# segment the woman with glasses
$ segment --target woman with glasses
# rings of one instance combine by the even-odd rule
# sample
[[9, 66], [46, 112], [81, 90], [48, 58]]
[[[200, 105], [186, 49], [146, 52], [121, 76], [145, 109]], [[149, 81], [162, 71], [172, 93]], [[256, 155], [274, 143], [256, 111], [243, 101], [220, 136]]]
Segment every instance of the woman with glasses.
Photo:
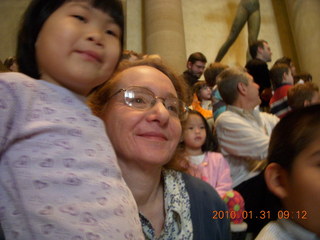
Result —
[[187, 97], [184, 81], [176, 77], [176, 75], [160, 62], [149, 59], [123, 64], [110, 80], [90, 98], [89, 102], [95, 114], [103, 119], [106, 125], [106, 129], [112, 144], [116, 152], [119, 164], [124, 178], [133, 194], [139, 209], [141, 225], [146, 239], [218, 239], [225, 240], [230, 239], [229, 220], [226, 215], [214, 218], [214, 213], [220, 211], [226, 214], [226, 206], [212, 187], [204, 182], [182, 172], [186, 166], [186, 162], [178, 161], [183, 158], [178, 156], [176, 149], [181, 136], [181, 122], [187, 117], [187, 109], [183, 101]]

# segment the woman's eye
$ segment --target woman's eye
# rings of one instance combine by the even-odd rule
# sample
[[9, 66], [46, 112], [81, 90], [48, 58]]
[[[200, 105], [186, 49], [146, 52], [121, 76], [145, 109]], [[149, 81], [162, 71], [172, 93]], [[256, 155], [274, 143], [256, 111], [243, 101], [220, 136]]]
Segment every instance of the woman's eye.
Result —
[[80, 15], [73, 15], [74, 18], [76, 18], [81, 21], [86, 22], [87, 21], [86, 18]]
[[143, 104], [141, 103], [145, 103], [144, 99], [142, 98], [135, 98], [133, 101], [136, 103]]
[[146, 99], [139, 97], [136, 97], [132, 98], [129, 100], [131, 105], [136, 106], [143, 106], [147, 104], [147, 103]]
[[168, 106], [167, 109], [172, 112], [177, 114], [178, 112], [178, 108], [175, 106]]

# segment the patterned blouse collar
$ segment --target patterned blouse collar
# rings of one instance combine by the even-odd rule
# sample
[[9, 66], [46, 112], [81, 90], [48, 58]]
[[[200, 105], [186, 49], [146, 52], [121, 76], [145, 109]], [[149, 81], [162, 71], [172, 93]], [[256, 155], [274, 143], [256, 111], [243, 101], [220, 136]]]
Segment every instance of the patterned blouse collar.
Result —
[[154, 230], [149, 220], [140, 213], [140, 219], [142, 226], [143, 231], [146, 238], [151, 240], [158, 239], [156, 240], [173, 239], [192, 239], [193, 237], [192, 231], [193, 232], [190, 209], [190, 201], [181, 173], [173, 170], [163, 170], [162, 175], [164, 183], [164, 190], [165, 212], [166, 215], [165, 218], [164, 228], [159, 238], [156, 238]]

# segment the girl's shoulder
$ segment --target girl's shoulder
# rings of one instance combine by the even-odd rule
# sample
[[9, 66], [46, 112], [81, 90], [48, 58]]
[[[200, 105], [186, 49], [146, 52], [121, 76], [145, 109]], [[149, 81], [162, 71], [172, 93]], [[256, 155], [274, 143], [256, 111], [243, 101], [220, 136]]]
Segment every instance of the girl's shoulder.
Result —
[[222, 154], [220, 152], [216, 152], [208, 151], [207, 153], [206, 151], [205, 157], [207, 158], [222, 159], [224, 158]]
[[49, 82], [44, 80], [39, 79], [35, 79], [22, 73], [16, 72], [7, 72], [3, 73], [0, 73], [0, 84], [2, 87], [0, 90], [10, 92], [14, 95], [22, 97], [35, 96], [35, 94], [61, 95], [72, 98], [75, 98], [74, 94], [67, 89], [63, 87]]
[[0, 74], [0, 80], [3, 81], [18, 81], [16, 82], [25, 81], [32, 81], [36, 80], [22, 73], [16, 72], [3, 72], [1, 73]]
[[31, 88], [37, 85], [37, 81], [34, 79], [24, 74], [17, 72], [3, 72], [5, 73], [0, 73], [0, 82], [2, 86], [7, 86], [9, 89], [17, 91], [20, 89], [24, 89], [24, 91], [27, 91], [28, 88]]
[[4, 73], [0, 73], [0, 90], [2, 95], [4, 94], [8, 94], [14, 97], [16, 96], [27, 95], [32, 92], [33, 87], [34, 89], [34, 84], [36, 83], [35, 79], [31, 78], [28, 76], [24, 74], [16, 72], [6, 72]]

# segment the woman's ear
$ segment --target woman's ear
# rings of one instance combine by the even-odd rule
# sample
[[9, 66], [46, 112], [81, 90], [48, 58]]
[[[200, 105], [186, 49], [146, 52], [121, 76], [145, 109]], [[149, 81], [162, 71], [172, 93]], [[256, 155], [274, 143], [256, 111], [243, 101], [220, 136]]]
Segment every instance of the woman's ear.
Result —
[[264, 175], [266, 183], [270, 191], [275, 194], [278, 198], [283, 199], [287, 196], [287, 184], [288, 174], [286, 170], [282, 168], [279, 164], [275, 163], [271, 163], [266, 167]]

